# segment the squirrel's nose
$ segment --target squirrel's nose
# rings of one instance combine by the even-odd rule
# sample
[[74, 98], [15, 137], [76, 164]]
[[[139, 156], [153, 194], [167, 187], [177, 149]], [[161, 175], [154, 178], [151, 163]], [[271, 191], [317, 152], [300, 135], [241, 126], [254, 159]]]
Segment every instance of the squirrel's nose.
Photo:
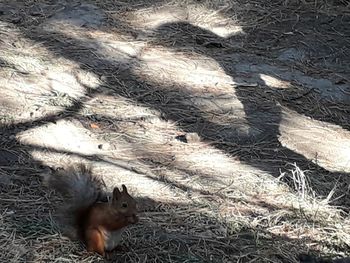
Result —
[[136, 224], [139, 220], [139, 219], [136, 214], [134, 214], [128, 217], [127, 218], [128, 222], [132, 224]]

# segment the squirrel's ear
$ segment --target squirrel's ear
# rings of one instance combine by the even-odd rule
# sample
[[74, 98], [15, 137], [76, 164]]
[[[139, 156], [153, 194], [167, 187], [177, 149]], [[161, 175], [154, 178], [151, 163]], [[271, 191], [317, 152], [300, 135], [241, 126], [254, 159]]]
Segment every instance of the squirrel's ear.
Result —
[[118, 187], [115, 187], [113, 191], [113, 199], [117, 200], [117, 198], [118, 200], [121, 194], [120, 189], [119, 191]]
[[127, 190], [126, 186], [123, 184], [122, 187], [124, 193], [128, 193]]

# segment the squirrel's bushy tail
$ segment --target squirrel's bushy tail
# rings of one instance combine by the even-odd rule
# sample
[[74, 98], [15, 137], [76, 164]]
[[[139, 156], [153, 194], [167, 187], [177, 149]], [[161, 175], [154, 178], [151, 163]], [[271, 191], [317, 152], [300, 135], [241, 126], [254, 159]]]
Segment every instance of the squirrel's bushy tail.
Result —
[[61, 194], [64, 199], [64, 203], [72, 209], [77, 208], [83, 208], [88, 207], [92, 204], [101, 199], [105, 192], [105, 184], [102, 178], [96, 175], [93, 175], [91, 171], [91, 167], [81, 163], [79, 164], [72, 165], [67, 168], [54, 171], [49, 174], [45, 176], [43, 181], [46, 186], [53, 189], [57, 192]]
[[90, 166], [81, 163], [79, 164], [75, 164], [63, 169], [52, 171], [43, 175], [43, 181], [44, 185], [54, 190], [62, 196], [64, 202], [57, 208], [57, 220], [63, 231], [73, 239], [77, 238], [77, 236], [73, 234], [75, 227], [76, 217], [79, 213], [79, 211], [86, 209], [93, 204], [99, 201], [105, 201], [107, 198], [106, 186], [102, 178], [96, 175], [92, 174]]

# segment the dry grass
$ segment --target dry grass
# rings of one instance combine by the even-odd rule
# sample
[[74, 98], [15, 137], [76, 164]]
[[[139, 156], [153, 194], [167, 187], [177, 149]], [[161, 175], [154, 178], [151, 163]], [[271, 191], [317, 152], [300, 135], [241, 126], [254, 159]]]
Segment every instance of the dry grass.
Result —
[[[1, 106], [0, 113], [0, 228], [1, 262], [96, 262], [104, 260], [85, 252], [83, 246], [62, 236], [53, 218], [59, 197], [43, 188], [39, 178], [47, 166], [58, 167], [70, 162], [88, 162], [94, 165], [93, 172], [102, 174], [110, 188], [125, 182], [140, 202], [141, 223], [127, 230], [124, 240], [126, 251], [117, 251], [108, 256], [111, 262], [297, 262], [301, 252], [327, 257], [349, 257], [350, 240], [349, 195], [349, 105], [348, 44], [350, 40], [347, 28], [341, 24], [350, 18], [347, 3], [326, 1], [159, 1], [150, 4], [140, 1], [88, 1], [96, 6], [27, 0], [23, 1], [3, 1], [0, 6], [6, 11], [0, 17], [0, 77]], [[305, 51], [301, 57], [295, 52], [296, 59], [284, 59], [291, 48]], [[78, 12], [75, 20], [68, 17]], [[189, 133], [198, 134], [191, 140]]]

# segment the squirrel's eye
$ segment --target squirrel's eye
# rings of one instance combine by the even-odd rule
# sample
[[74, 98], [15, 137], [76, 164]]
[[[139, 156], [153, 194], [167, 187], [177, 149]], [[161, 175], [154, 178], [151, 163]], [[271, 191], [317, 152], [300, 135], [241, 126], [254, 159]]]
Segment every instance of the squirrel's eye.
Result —
[[122, 203], [122, 207], [125, 208], [127, 208], [128, 204], [127, 206], [127, 203]]

